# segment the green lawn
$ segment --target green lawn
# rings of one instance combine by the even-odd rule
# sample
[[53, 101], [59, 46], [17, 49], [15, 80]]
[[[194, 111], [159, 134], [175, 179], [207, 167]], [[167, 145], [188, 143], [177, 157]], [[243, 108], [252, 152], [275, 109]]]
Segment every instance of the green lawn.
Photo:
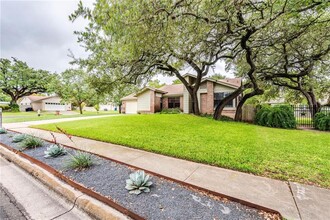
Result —
[[117, 114], [117, 112], [113, 111], [101, 111], [98, 113], [96, 112], [92, 112], [84, 111], [82, 115], [81, 115], [77, 112], [74, 111], [70, 113], [72, 114], [65, 114], [57, 115], [56, 116], [54, 112], [42, 112], [40, 117], [38, 116], [36, 112], [3, 112], [3, 123], [10, 123], [19, 122], [34, 121], [51, 119], [66, 118], [82, 117], [89, 116], [94, 116], [110, 114]]
[[[130, 146], [136, 148], [190, 160], [269, 177], [274, 178], [318, 185], [330, 189], [330, 133], [309, 131], [276, 129], [241, 123], [216, 121], [210, 119], [188, 115], [173, 115], [155, 114], [153, 115], [135, 115], [60, 123], [56, 124], [71, 134], [98, 140]], [[55, 126], [48, 124], [34, 127], [56, 131]]]

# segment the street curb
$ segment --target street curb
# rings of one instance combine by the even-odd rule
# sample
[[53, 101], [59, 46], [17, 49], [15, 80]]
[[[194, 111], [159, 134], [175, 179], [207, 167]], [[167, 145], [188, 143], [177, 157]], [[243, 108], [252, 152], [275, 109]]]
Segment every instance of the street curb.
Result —
[[65, 198], [67, 200], [72, 203], [74, 203], [77, 207], [96, 219], [109, 220], [125, 220], [129, 219], [128, 217], [118, 211], [94, 198], [83, 193], [75, 189], [71, 186], [59, 180], [59, 179], [37, 165], [32, 163], [28, 159], [23, 158], [11, 151], [7, 149], [0, 144], [0, 154], [6, 159], [14, 163], [36, 178], [48, 187]]

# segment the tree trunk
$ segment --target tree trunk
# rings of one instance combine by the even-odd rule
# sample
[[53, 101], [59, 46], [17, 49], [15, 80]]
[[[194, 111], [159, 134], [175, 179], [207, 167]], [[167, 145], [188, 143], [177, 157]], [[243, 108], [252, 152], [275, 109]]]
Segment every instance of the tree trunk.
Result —
[[196, 92], [193, 92], [192, 101], [193, 99], [193, 107], [192, 105], [193, 109], [193, 114], [198, 115], [200, 115], [199, 106], [198, 98], [197, 94], [197, 90]]
[[11, 96], [11, 98], [10, 105], [17, 104], [18, 98], [17, 96]]
[[301, 90], [302, 94], [304, 95], [307, 100], [311, 115], [311, 116], [313, 119], [315, 115], [320, 109], [320, 104], [318, 103], [312, 90], [311, 90], [308, 92], [304, 90]]
[[121, 114], [121, 110], [122, 104], [119, 104], [118, 109], [119, 114]]
[[223, 110], [226, 105], [232, 100], [240, 95], [244, 91], [252, 85], [250, 84], [245, 84], [247, 85], [243, 85], [237, 89], [232, 93], [228, 96], [221, 100], [219, 104], [217, 105], [213, 115], [213, 119], [218, 120], [221, 116]]
[[242, 108], [245, 102], [250, 98], [257, 95], [261, 95], [265, 92], [261, 89], [256, 89], [258, 90], [255, 90], [249, 93], [245, 94], [241, 100], [240, 101], [236, 108], [235, 119], [235, 121], [242, 121]]
[[78, 105], [80, 113], [81, 114], [83, 114], [82, 103], [79, 103]]

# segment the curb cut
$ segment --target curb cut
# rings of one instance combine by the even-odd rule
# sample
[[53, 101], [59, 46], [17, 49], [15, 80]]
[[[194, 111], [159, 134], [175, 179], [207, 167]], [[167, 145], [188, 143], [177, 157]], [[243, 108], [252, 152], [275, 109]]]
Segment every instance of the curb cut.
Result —
[[49, 188], [65, 198], [67, 200], [91, 216], [97, 219], [112, 220], [126, 220], [131, 219], [123, 214], [109, 206], [77, 190], [72, 187], [38, 166], [23, 158], [7, 149], [0, 144], [0, 154], [6, 159], [14, 163], [21, 168], [36, 178]]

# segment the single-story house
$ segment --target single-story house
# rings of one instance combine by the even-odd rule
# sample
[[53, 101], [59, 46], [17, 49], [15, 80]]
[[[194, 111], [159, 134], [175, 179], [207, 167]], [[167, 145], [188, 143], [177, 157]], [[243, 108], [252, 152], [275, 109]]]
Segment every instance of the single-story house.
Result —
[[[183, 84], [178, 84], [174, 85], [166, 85], [160, 88], [156, 88], [146, 87], [140, 91], [129, 95], [121, 99], [122, 103], [122, 113], [130, 114], [139, 113], [153, 113], [161, 111], [162, 109], [175, 108], [180, 108], [185, 113], [192, 113], [192, 100], [187, 90]], [[197, 94], [198, 94], [200, 113], [212, 114], [218, 102], [241, 86], [241, 78], [217, 80], [209, 78], [203, 78]], [[232, 117], [234, 116], [239, 97], [230, 102], [224, 109], [223, 114]], [[185, 77], [187, 81], [193, 84], [197, 77], [187, 73], [184, 77]]]
[[70, 111], [71, 109], [71, 103], [66, 103], [62, 102], [62, 99], [58, 96], [45, 96], [29, 95], [31, 96], [26, 96], [24, 97], [19, 101], [20, 111], [26, 111], [27, 108], [32, 108], [34, 112], [35, 111], [41, 110], [42, 111]]

